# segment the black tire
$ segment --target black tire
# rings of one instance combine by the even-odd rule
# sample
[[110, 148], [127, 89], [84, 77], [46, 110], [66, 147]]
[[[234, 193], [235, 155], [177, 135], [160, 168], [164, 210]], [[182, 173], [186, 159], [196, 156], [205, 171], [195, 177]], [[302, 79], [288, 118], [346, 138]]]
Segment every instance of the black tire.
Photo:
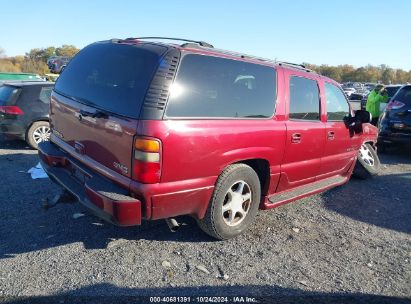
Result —
[[[49, 122], [45, 121], [35, 121], [30, 127], [27, 132], [26, 137], [26, 141], [33, 149], [37, 149], [38, 147], [38, 143], [48, 140], [50, 135], [50, 127]], [[48, 130], [48, 136], [44, 134], [44, 136], [41, 135]]]
[[[216, 185], [204, 218], [198, 221], [199, 226], [204, 232], [213, 237], [220, 240], [224, 240], [229, 239], [238, 235], [248, 228], [253, 221], [258, 210], [261, 198], [261, 188], [258, 176], [252, 168], [244, 164], [234, 164], [226, 168], [221, 174], [217, 180]], [[236, 205], [236, 208], [241, 205], [241, 211], [232, 211], [237, 209], [233, 208], [223, 212], [223, 206], [227, 207], [229, 205]], [[241, 214], [247, 210], [244, 216]], [[249, 196], [251, 199], [244, 199]]]
[[355, 168], [354, 169], [353, 175], [358, 178], [363, 179], [367, 179], [373, 176], [377, 175], [380, 170], [381, 164], [378, 156], [374, 148], [368, 143], [364, 143], [358, 153], [358, 156]]

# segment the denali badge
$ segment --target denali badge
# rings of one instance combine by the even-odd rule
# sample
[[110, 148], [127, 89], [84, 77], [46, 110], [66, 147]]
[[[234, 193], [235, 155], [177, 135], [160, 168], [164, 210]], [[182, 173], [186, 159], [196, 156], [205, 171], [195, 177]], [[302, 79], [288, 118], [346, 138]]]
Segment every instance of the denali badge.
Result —
[[123, 172], [125, 174], [129, 173], [128, 172], [128, 168], [126, 166], [116, 162], [113, 162], [114, 167], [119, 170]]

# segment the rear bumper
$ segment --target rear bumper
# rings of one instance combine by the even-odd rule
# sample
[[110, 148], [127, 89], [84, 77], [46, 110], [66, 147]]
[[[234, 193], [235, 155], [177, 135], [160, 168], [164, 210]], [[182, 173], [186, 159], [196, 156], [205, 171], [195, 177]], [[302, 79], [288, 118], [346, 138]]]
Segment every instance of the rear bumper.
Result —
[[[92, 169], [95, 165], [87, 166], [59, 147], [61, 144], [64, 148], [71, 149], [64, 143], [56, 144], [49, 140], [49, 142], [40, 143], [38, 150], [42, 165], [51, 179], [74, 195], [82, 204], [90, 209], [98, 216], [116, 225], [125, 226], [139, 225], [142, 219], [153, 220], [168, 218], [181, 215], [191, 215], [197, 218], [203, 218], [214, 189], [214, 185], [218, 176], [213, 176], [180, 181], [164, 182], [153, 184], [142, 184], [130, 179], [121, 181], [125, 186], [119, 186], [115, 180]], [[74, 172], [81, 172], [85, 176], [85, 180], [80, 182]]]
[[129, 195], [128, 191], [116, 185], [102, 176], [84, 167], [66, 153], [61, 150], [55, 145], [49, 142], [40, 143], [38, 150], [42, 166], [50, 178], [69, 192], [76, 197], [79, 202], [99, 217], [113, 224], [121, 226], [126, 226], [141, 225], [142, 211], [141, 201]]
[[379, 143], [388, 143], [386, 144], [393, 143], [411, 143], [411, 134], [401, 133], [380, 133], [378, 140]]

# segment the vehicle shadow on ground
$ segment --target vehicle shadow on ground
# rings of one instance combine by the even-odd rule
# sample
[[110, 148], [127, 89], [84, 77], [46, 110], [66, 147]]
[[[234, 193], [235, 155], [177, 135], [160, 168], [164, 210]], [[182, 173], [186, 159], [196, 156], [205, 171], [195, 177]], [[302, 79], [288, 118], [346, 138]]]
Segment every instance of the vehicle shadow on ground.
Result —
[[[46, 296], [22, 298], [6, 298], [4, 303], [26, 304], [27, 303], [35, 304], [40, 303], [100, 303], [104, 304], [109, 303], [171, 303], [175, 302], [198, 303], [208, 302], [219, 303], [229, 303], [248, 302], [254, 302], [250, 300], [246, 301], [246, 296], [250, 299], [255, 298], [254, 303], [357, 303], [409, 303], [409, 299], [401, 297], [356, 293], [336, 293], [314, 292], [276, 286], [264, 285], [244, 285], [222, 286], [177, 287], [159, 288], [128, 288], [120, 287], [107, 283], [100, 283], [64, 293], [51, 296]], [[179, 297], [180, 301], [174, 300], [169, 297]], [[190, 297], [190, 299], [183, 301], [183, 297]], [[216, 297], [214, 301], [212, 297]]]
[[394, 165], [399, 164], [411, 164], [411, 145], [404, 145], [400, 146], [397, 146], [387, 147], [385, 152], [384, 153], [378, 152], [378, 155], [382, 164]]
[[36, 151], [29, 147], [29, 146], [25, 141], [21, 140], [15, 140], [5, 139], [0, 133], [0, 150], [12, 149], [21, 150], [31, 150]]
[[361, 180], [353, 178], [345, 185], [330, 190], [322, 194], [326, 208], [332, 211], [351, 218], [355, 220], [360, 221], [380, 227], [407, 233], [411, 235], [411, 221], [410, 223], [411, 209], [410, 199], [411, 195], [411, 172], [409, 173], [395, 174], [376, 176], [369, 180]]
[[[203, 233], [197, 226], [195, 220], [189, 217], [178, 217], [183, 226], [176, 232], [171, 232], [164, 220], [152, 221], [144, 221], [141, 226], [133, 227], [119, 227], [105, 222], [94, 216], [77, 203], [61, 205], [47, 211], [42, 210], [41, 201], [36, 201], [26, 210], [28, 215], [2, 220], [0, 226], [1, 231], [0, 254], [0, 259], [12, 257], [17, 254], [37, 251], [80, 242], [87, 250], [107, 248], [111, 242], [118, 240], [136, 241], [143, 240], [148, 240], [182, 242], [211, 242], [216, 241]], [[72, 216], [82, 214], [82, 217], [76, 219]], [[2, 204], [0, 204], [0, 213], [2, 213]]]
[[[0, 174], [2, 182], [0, 184], [0, 259], [13, 256], [17, 254], [31, 252], [79, 242], [83, 243], [86, 249], [104, 249], [111, 242], [118, 239], [137, 240], [150, 240], [188, 242], [210, 242], [214, 240], [197, 228], [196, 221], [188, 216], [177, 218], [182, 225], [178, 232], [172, 233], [164, 220], [154, 221], [143, 221], [142, 226], [132, 227], [118, 227], [103, 221], [94, 216], [85, 208], [78, 203], [70, 204], [60, 204], [46, 211], [42, 206], [46, 197], [53, 198], [61, 189], [48, 179], [38, 179], [34, 180], [25, 172], [38, 163], [38, 155], [34, 153], [23, 153], [25, 144], [18, 141], [6, 142], [0, 141], [0, 149], [13, 149], [13, 153], [0, 155]], [[74, 219], [73, 215], [81, 213], [81, 217]]]

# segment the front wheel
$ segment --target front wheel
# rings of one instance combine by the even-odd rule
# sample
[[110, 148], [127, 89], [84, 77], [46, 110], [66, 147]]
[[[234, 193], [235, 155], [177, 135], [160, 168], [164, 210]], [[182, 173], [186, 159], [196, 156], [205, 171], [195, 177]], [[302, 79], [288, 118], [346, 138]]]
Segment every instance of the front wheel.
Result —
[[381, 164], [378, 156], [376, 152], [372, 146], [368, 143], [363, 143], [358, 152], [357, 162], [354, 170], [353, 175], [357, 177], [362, 179], [366, 179], [371, 177], [377, 174], [380, 170]]
[[244, 164], [235, 164], [226, 168], [218, 178], [214, 191], [204, 218], [198, 221], [199, 227], [205, 232], [216, 239], [223, 240], [234, 237], [242, 233], [253, 221], [258, 209], [261, 195], [260, 182], [256, 172], [250, 167]]

